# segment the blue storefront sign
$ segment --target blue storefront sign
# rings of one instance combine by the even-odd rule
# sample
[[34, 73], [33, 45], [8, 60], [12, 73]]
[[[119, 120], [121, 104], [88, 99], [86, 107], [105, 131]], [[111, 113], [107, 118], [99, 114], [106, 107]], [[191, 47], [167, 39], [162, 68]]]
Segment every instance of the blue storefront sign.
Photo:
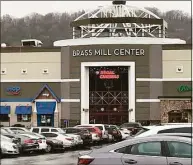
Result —
[[12, 86], [14, 87], [10, 87], [6, 88], [6, 93], [9, 95], [19, 95], [21, 92], [21, 88], [17, 86]]

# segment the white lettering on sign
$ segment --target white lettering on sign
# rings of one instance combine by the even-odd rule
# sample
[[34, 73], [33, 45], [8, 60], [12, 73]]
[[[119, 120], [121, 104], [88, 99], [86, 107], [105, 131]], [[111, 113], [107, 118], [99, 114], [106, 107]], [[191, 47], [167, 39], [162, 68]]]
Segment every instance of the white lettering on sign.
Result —
[[113, 56], [111, 55], [120, 56], [144, 56], [145, 54], [145, 50], [143, 49], [93, 49], [95, 50], [89, 49], [85, 49], [87, 50], [73, 50], [73, 55], [74, 57], [85, 56]]

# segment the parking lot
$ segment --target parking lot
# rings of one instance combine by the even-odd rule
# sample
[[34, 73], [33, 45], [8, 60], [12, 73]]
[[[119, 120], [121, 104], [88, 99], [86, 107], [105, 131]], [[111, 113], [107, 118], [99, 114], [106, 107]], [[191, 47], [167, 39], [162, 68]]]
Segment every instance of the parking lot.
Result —
[[[75, 165], [77, 164], [77, 160], [79, 152], [81, 151], [88, 150], [86, 149], [83, 150], [79, 149], [81, 150], [71, 151], [67, 151], [63, 153], [46, 154], [38, 155], [40, 154], [33, 155], [27, 156], [29, 155], [24, 156], [8, 158], [5, 158], [1, 160], [1, 165]], [[103, 147], [101, 146], [93, 146], [95, 147], [91, 147], [91, 149], [96, 149], [94, 148]]]

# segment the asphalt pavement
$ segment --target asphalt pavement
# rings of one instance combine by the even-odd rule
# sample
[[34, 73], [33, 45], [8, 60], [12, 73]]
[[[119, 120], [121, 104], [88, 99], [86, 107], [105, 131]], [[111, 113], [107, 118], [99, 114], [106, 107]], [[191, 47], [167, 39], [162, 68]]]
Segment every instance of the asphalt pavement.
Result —
[[[77, 165], [77, 160], [79, 152], [83, 151], [85, 150], [78, 150], [76, 151], [66, 151], [63, 153], [45, 154], [28, 155], [24, 156], [14, 157], [5, 158], [1, 159], [1, 165]], [[101, 146], [94, 146], [96, 147], [91, 147], [91, 149], [96, 149], [94, 148], [103, 147]]]

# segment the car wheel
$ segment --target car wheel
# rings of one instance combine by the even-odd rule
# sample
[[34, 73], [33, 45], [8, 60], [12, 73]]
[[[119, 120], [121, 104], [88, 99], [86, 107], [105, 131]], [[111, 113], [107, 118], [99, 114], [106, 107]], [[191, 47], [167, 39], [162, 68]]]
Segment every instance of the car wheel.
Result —
[[45, 150], [46, 153], [50, 153], [52, 150], [52, 146], [48, 144], [47, 143], [47, 148]]

